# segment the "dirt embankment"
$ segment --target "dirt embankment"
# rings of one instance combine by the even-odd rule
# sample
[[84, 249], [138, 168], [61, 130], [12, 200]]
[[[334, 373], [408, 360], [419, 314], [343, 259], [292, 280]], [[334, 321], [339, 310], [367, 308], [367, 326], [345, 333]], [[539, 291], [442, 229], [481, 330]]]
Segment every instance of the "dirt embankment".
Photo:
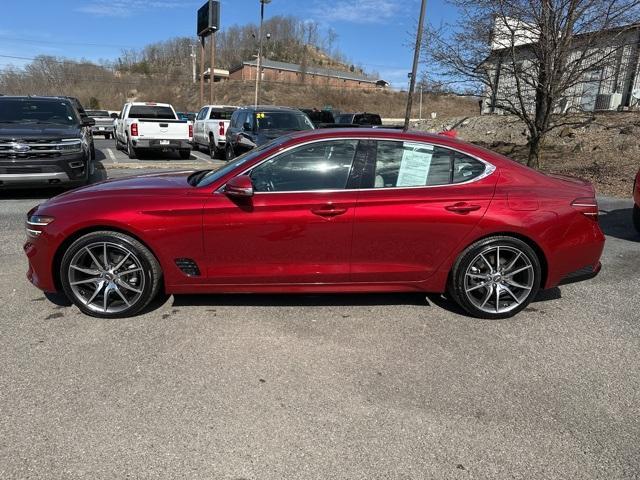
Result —
[[[598, 114], [590, 120], [559, 128], [550, 133], [544, 147], [540, 165], [543, 171], [578, 176], [589, 180], [596, 185], [598, 193], [622, 197], [630, 196], [635, 175], [640, 167], [640, 112], [614, 112], [603, 114]], [[441, 131], [455, 126], [459, 138], [484, 146], [519, 161], [526, 162], [527, 150], [527, 139], [525, 125], [514, 117], [509, 116], [487, 115], [489, 116], [459, 117], [444, 120], [431, 120], [423, 122], [418, 128], [431, 131]]]

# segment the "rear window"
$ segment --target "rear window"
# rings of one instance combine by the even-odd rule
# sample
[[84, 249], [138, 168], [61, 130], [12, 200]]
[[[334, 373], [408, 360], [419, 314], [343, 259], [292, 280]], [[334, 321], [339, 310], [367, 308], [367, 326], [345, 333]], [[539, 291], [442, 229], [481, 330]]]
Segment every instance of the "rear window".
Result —
[[138, 119], [142, 118], [159, 119], [176, 119], [172, 109], [166, 106], [135, 105], [130, 108], [128, 116], [130, 118], [134, 118]]
[[337, 115], [335, 118], [335, 123], [342, 124], [351, 124], [352, 122], [353, 115], [347, 114], [343, 114], [341, 115]]
[[230, 120], [235, 110], [231, 109], [212, 109], [209, 117], [210, 119], [219, 120]]
[[77, 116], [70, 102], [66, 100], [27, 100], [3, 98], [0, 97], [0, 123], [47, 124], [70, 125], [75, 125], [79, 123]]

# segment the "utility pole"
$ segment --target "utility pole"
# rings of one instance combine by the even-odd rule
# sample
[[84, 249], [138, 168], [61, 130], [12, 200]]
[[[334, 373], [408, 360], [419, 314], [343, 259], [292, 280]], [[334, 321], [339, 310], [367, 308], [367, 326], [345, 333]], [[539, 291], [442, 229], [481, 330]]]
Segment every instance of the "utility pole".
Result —
[[192, 60], [192, 80], [193, 84], [196, 84], [196, 68], [197, 56], [196, 51], [197, 45], [190, 45], [190, 47], [191, 51], [190, 56]]
[[259, 101], [262, 59], [263, 28], [264, 10], [265, 4], [271, 3], [271, 0], [259, 0], [261, 7], [260, 15], [259, 34], [259, 38], [258, 40], [259, 44], [257, 62], [255, 91], [254, 106], [258, 106]]
[[204, 105], [204, 68], [205, 60], [204, 62], [205, 52], [205, 36], [200, 37], [201, 48], [200, 63], [200, 106]]
[[420, 96], [419, 115], [419, 120], [422, 120], [422, 114], [423, 96], [423, 86], [421, 83], [420, 88]]
[[215, 75], [214, 71], [215, 67], [215, 47], [216, 49], [215, 40], [215, 32], [212, 32], [211, 36], [211, 43], [210, 47], [211, 49], [210, 84], [210, 95], [209, 93], [210, 99], [209, 98], [210, 104], [214, 104], [214, 87]]
[[415, 86], [418, 65], [421, 48], [424, 25], [424, 20], [426, 8], [427, 0], [422, 0], [418, 24], [417, 31], [416, 40], [410, 84], [408, 95], [404, 126], [404, 131], [408, 131], [412, 107], [413, 93]]

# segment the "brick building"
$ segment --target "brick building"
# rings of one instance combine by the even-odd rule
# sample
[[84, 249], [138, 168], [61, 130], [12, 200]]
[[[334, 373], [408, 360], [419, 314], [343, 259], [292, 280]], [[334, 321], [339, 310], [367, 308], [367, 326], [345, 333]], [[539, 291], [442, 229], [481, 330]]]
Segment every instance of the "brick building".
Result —
[[[303, 66], [295, 64], [267, 60], [263, 60], [261, 80], [267, 82], [300, 83], [315, 85], [325, 85], [334, 87], [355, 88], [384, 88], [390, 85], [386, 81], [369, 77], [358, 73], [335, 70], [314, 66]], [[229, 80], [255, 80], [257, 67], [255, 61], [247, 61], [229, 70]]]

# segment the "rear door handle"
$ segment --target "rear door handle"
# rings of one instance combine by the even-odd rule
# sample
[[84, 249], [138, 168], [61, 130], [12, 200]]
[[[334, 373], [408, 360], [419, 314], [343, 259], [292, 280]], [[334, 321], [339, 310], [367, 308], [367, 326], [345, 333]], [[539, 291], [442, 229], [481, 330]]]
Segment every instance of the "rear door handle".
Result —
[[470, 204], [466, 202], [457, 202], [457, 203], [445, 207], [446, 210], [456, 213], [464, 214], [481, 209], [481, 205], [474, 204]]
[[329, 205], [324, 205], [320, 207], [310, 209], [312, 213], [319, 216], [330, 217], [338, 216], [343, 214], [347, 212], [347, 208], [333, 206], [335, 205], [327, 204]]

